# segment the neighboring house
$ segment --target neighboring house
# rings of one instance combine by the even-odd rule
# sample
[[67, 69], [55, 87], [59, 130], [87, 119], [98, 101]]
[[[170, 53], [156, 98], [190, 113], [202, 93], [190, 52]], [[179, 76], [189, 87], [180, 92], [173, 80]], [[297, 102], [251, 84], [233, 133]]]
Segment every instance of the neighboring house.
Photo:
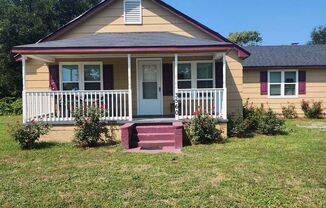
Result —
[[[140, 146], [174, 146], [179, 149], [182, 144], [180, 131], [181, 121], [192, 118], [193, 112], [200, 108], [221, 121], [221, 128], [226, 129], [227, 114], [242, 113], [243, 99], [250, 97], [254, 103], [276, 103], [273, 107], [277, 109], [291, 99], [281, 101], [279, 96], [274, 99], [269, 93], [282, 95], [291, 93], [297, 102], [302, 97], [296, 94], [307, 94], [304, 98], [314, 97], [319, 86], [326, 81], [321, 75], [324, 71], [313, 67], [318, 54], [309, 61], [311, 69], [304, 66], [308, 46], [299, 51], [290, 47], [279, 48], [257, 47], [242, 48], [160, 0], [106, 0], [86, 12], [35, 44], [17, 46], [12, 49], [23, 63], [23, 121], [42, 120], [56, 125], [55, 131], [57, 138], [60, 133], [66, 137], [72, 138], [73, 111], [79, 107], [98, 106], [106, 109], [103, 120], [109, 122], [112, 128], [116, 127], [116, 134], [120, 135], [119, 126], [124, 124], [121, 131], [124, 147], [129, 148], [133, 128], [138, 136]], [[295, 69], [294, 73], [282, 72], [268, 72], [273, 69]], [[267, 84], [269, 75], [280, 83]], [[283, 80], [292, 81], [283, 85]], [[147, 123], [146, 127], [139, 123]], [[284, 58], [279, 58], [284, 52]], [[283, 52], [277, 53], [280, 48]], [[280, 93], [277, 88], [282, 88]], [[314, 93], [310, 97], [308, 93]], [[279, 59], [283, 61], [280, 65]], [[320, 46], [320, 50], [325, 50]]]

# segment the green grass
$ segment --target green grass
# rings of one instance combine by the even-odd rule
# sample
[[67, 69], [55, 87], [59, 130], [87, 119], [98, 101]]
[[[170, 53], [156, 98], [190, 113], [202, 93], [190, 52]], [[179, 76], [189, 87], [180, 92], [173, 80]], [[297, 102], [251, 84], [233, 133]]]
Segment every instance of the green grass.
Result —
[[247, 139], [232, 139], [225, 145], [194, 146], [184, 148], [183, 153], [178, 155], [172, 154], [159, 154], [155, 155], [137, 154], [126, 154], [119, 146], [111, 147], [103, 147], [85, 150], [76, 149], [70, 144], [50, 144], [36, 150], [22, 151], [8, 136], [6, 123], [15, 121], [19, 117], [0, 117], [0, 207], [7, 207], [107, 207], [259, 207], [323, 207], [326, 203], [326, 132], [315, 129], [303, 129], [296, 126], [313, 122], [308, 120], [288, 121], [286, 125], [294, 130], [287, 136], [266, 137]]

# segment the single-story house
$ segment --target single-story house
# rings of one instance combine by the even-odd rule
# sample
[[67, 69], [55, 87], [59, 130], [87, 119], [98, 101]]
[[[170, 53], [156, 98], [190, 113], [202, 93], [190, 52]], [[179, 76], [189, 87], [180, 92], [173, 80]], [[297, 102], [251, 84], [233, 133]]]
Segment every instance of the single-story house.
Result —
[[125, 148], [131, 148], [135, 134], [138, 139], [135, 146], [144, 147], [173, 147], [178, 149], [182, 147], [182, 122], [193, 117], [194, 110], [201, 109], [220, 120], [220, 126], [226, 134], [227, 115], [233, 113], [242, 113], [243, 102], [248, 98], [255, 104], [266, 103], [277, 111], [289, 102], [299, 105], [301, 98], [326, 100], [326, 46], [286, 46], [264, 47], [241, 47], [231, 42], [226, 38], [160, 0], [105, 0], [36, 43], [12, 47], [12, 51], [22, 63], [23, 77], [23, 121], [42, 120], [52, 124], [55, 128], [50, 136], [72, 138], [73, 113], [76, 108], [92, 106], [100, 106], [106, 110], [102, 118], [115, 132], [117, 137], [121, 137]]

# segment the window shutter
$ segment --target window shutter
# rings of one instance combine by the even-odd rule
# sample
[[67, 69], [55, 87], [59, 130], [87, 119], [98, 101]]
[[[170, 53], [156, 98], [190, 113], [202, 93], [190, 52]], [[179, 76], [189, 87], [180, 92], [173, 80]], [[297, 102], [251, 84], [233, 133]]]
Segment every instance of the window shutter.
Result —
[[163, 96], [173, 96], [173, 65], [171, 64], [163, 64]]
[[223, 62], [215, 62], [215, 84], [216, 88], [223, 88]]
[[113, 65], [109, 64], [104, 64], [103, 67], [103, 89], [106, 90], [113, 90], [114, 86], [113, 75]]
[[299, 71], [299, 94], [306, 94], [306, 71]]
[[49, 88], [54, 91], [56, 91], [60, 90], [59, 73], [59, 65], [49, 65]]
[[125, 24], [141, 24], [142, 22], [141, 5], [141, 0], [125, 0], [124, 3], [124, 10], [125, 20]]
[[261, 91], [261, 95], [268, 95], [268, 76], [267, 71], [264, 71], [260, 72], [260, 79]]

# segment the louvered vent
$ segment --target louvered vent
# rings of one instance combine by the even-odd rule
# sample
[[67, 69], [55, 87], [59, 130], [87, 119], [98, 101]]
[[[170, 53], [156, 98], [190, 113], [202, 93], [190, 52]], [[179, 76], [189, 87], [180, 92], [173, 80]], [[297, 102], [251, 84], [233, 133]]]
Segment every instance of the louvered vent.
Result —
[[124, 12], [125, 24], [142, 24], [142, 19], [141, 4], [141, 0], [125, 0], [124, 3]]

